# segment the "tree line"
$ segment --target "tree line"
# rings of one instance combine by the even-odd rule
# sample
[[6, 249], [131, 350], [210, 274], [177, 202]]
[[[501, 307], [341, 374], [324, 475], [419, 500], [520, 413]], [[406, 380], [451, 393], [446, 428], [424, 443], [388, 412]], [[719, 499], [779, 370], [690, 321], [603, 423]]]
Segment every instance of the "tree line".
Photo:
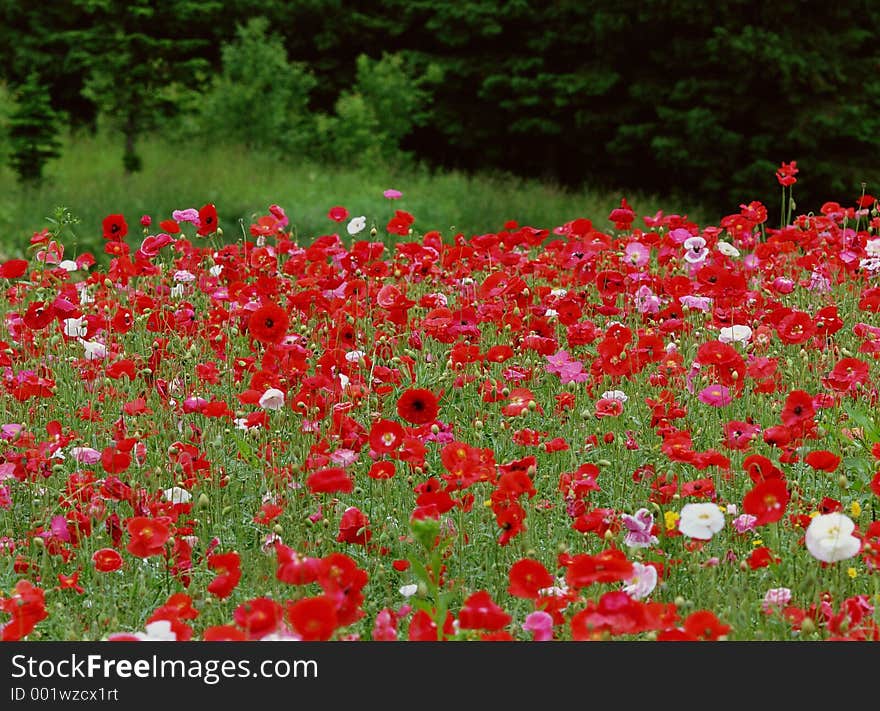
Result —
[[57, 151], [50, 128], [40, 140], [32, 138], [48, 103], [69, 125], [89, 129], [101, 116], [111, 118], [124, 143], [125, 169], [139, 170], [138, 137], [151, 130], [240, 140], [265, 150], [330, 160], [368, 162], [412, 155], [436, 167], [508, 171], [567, 184], [685, 194], [709, 206], [732, 210], [748, 199], [778, 200], [774, 171], [784, 161], [796, 160], [803, 176], [796, 194], [799, 202], [856, 199], [863, 181], [871, 189], [880, 177], [880, 12], [875, 0], [823, 4], [803, 0], [704, 2], [700, 0], [468, 0], [443, 4], [428, 0], [301, 0], [297, 2], [240, 0], [66, 0], [52, 3], [0, 0], [0, 73], [13, 100], [8, 121], [9, 142], [37, 146], [36, 151], [13, 153], [24, 170]]

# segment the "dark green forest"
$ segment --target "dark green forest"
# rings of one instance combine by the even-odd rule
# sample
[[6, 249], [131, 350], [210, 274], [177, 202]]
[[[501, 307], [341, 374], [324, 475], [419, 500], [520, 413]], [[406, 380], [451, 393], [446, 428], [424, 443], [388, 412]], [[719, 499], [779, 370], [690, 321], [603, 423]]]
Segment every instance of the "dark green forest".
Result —
[[[575, 186], [609, 187], [688, 195], [706, 205], [727, 208], [751, 199], [778, 200], [777, 166], [795, 160], [802, 175], [796, 194], [799, 209], [817, 209], [825, 199], [851, 201], [880, 182], [880, 3], [870, 0], [819, 3], [799, 0], [706, 2], [694, 0], [492, 1], [383, 0], [376, 2], [245, 0], [68, 0], [48, 3], [0, 0], [0, 74], [11, 102], [6, 161], [47, 113], [37, 99], [48, 96], [54, 115], [41, 121], [43, 132], [67, 127], [93, 132], [101, 121], [109, 122], [125, 144], [125, 169], [139, 170], [138, 139], [155, 130], [181, 140], [240, 141], [288, 160], [307, 154], [320, 160], [355, 163], [408, 157], [438, 168], [503, 171]], [[51, 134], [40, 139], [52, 156]]]

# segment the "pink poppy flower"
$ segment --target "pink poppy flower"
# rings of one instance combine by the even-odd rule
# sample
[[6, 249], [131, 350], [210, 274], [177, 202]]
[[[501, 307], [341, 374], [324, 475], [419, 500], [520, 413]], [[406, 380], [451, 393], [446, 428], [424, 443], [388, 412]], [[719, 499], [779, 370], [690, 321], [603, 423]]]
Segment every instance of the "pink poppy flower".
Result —
[[714, 384], [705, 388], [699, 393], [698, 398], [702, 403], [715, 407], [722, 407], [731, 403], [732, 399], [729, 390], [726, 386], [718, 384]]

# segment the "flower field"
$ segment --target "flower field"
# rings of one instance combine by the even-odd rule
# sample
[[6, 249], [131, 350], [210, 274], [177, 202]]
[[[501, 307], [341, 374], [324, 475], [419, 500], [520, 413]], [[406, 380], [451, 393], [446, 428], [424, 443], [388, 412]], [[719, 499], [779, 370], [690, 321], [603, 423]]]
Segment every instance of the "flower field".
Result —
[[406, 191], [386, 190], [387, 215], [363, 216], [328, 205], [326, 234], [302, 237], [282, 206], [272, 205], [233, 241], [212, 203], [159, 216], [109, 214], [103, 222], [104, 255], [74, 254], [61, 235], [46, 229], [32, 236], [28, 258], [0, 262], [0, 377], [0, 634], [3, 640], [879, 640], [880, 424], [877, 419], [880, 336], [880, 222], [874, 198], [864, 192], [849, 204], [826, 202], [817, 214], [792, 214], [795, 162], [778, 170], [784, 208], [777, 228], [760, 202], [745, 203], [714, 225], [697, 225], [681, 215], [639, 215], [624, 199], [602, 225], [585, 218], [539, 227], [507, 222], [494, 233], [443, 235], [406, 210]]

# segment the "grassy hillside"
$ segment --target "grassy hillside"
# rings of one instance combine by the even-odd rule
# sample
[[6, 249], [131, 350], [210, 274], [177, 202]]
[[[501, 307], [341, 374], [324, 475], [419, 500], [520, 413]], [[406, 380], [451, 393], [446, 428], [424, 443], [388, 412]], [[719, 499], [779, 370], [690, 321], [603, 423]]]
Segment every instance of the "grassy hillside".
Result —
[[[622, 193], [569, 192], [556, 186], [502, 175], [469, 176], [458, 172], [434, 174], [424, 169], [379, 167], [368, 171], [341, 166], [321, 166], [295, 159], [279, 161], [252, 153], [239, 146], [218, 145], [206, 150], [196, 145], [171, 145], [157, 137], [143, 141], [144, 172], [129, 176], [122, 174], [121, 143], [104, 135], [96, 136], [66, 137], [63, 157], [47, 166], [45, 183], [38, 189], [19, 187], [8, 167], [0, 170], [0, 257], [21, 256], [32, 233], [49, 225], [47, 219], [62, 205], [81, 221], [74, 227], [81, 249], [100, 248], [101, 220], [109, 213], [123, 213], [134, 230], [141, 215], [149, 214], [157, 221], [170, 216], [171, 211], [215, 202], [226, 237], [235, 240], [254, 217], [265, 213], [271, 203], [283, 206], [301, 239], [307, 240], [345, 228], [327, 219], [328, 209], [343, 204], [352, 215], [364, 215], [382, 229], [396, 207], [404, 209], [416, 216], [415, 231], [439, 230], [447, 237], [459, 231], [469, 235], [500, 230], [507, 219], [548, 229], [577, 217], [588, 217], [604, 227], [609, 211], [620, 203]], [[640, 214], [651, 214], [659, 209], [686, 214], [701, 222], [698, 206], [675, 204], [667, 199], [627, 194], [627, 199]], [[400, 189], [404, 198], [392, 202], [382, 196], [387, 188]]]

